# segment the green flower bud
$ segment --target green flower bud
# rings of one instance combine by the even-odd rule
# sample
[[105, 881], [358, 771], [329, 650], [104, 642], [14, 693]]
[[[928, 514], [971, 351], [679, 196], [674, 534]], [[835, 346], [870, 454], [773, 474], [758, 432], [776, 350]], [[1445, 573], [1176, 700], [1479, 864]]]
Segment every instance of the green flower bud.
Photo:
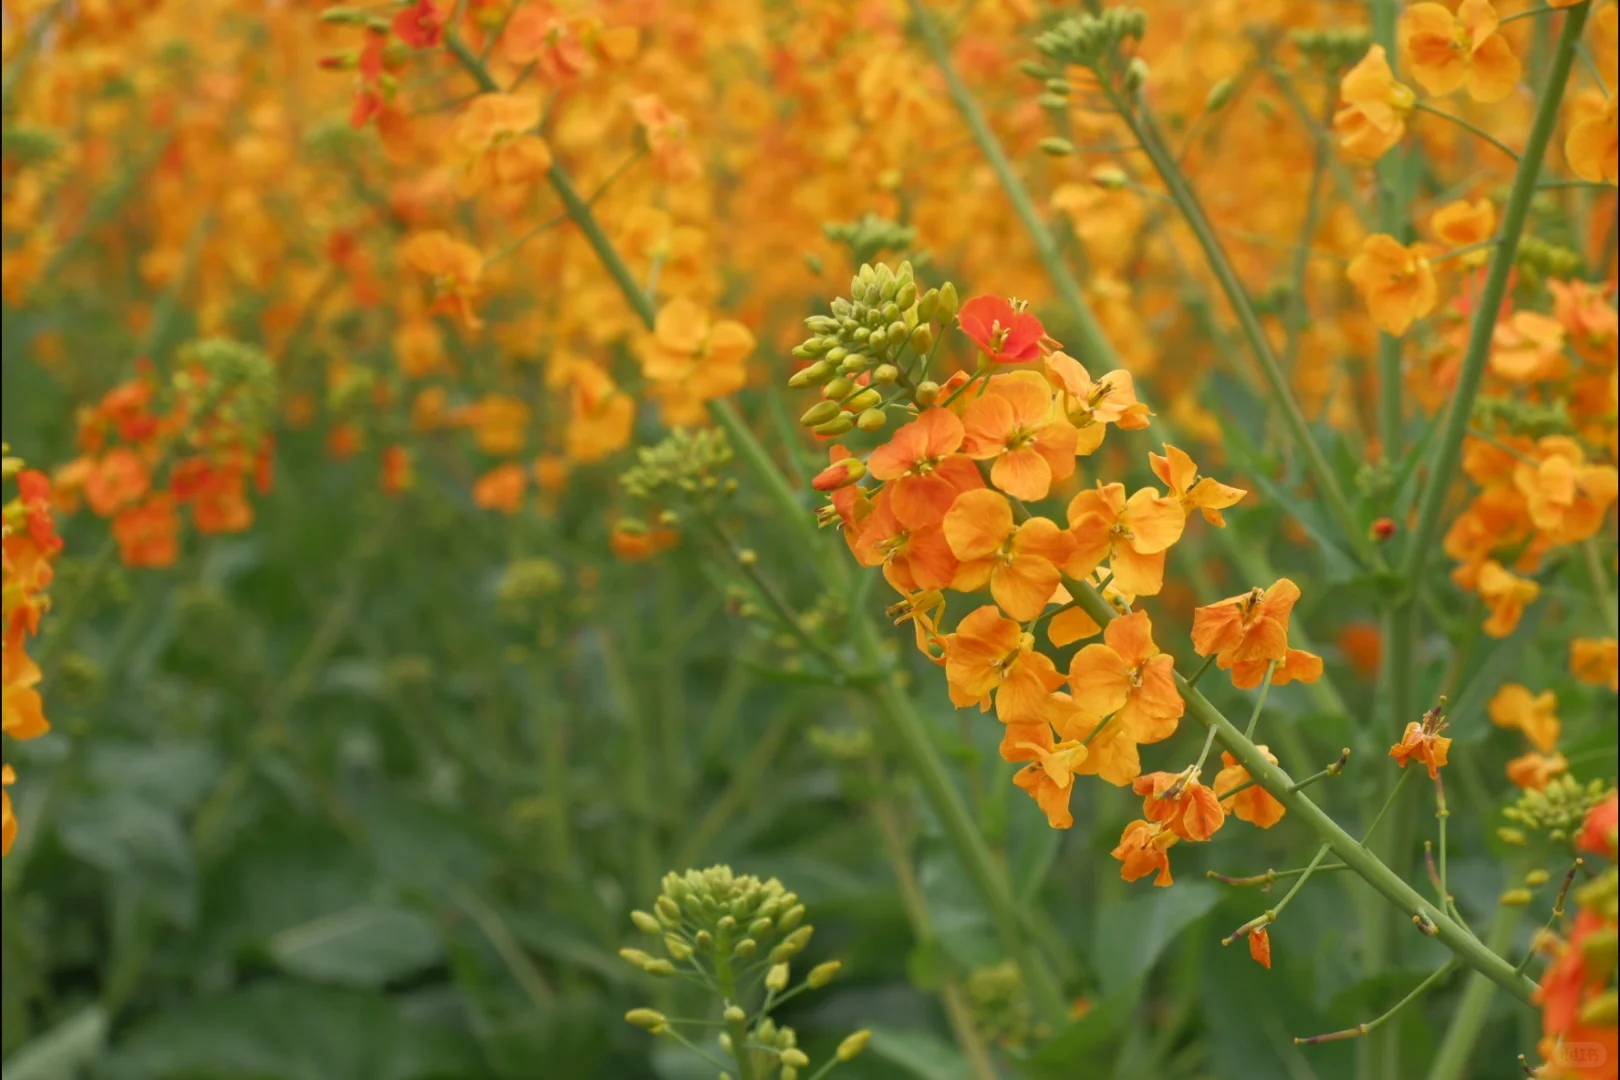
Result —
[[660, 1034], [667, 1028], [667, 1017], [662, 1013], [649, 1008], [636, 1008], [626, 1013], [625, 1018], [628, 1022], [655, 1035]]
[[1235, 84], [1232, 79], [1228, 78], [1219, 81], [1212, 86], [1206, 98], [1205, 108], [1210, 113], [1216, 112], [1223, 108], [1230, 100], [1233, 95]]
[[909, 281], [898, 290], [894, 301], [900, 311], [910, 309], [917, 299], [917, 289], [914, 283]]
[[681, 920], [681, 915], [678, 903], [669, 897], [660, 895], [655, 905], [660, 920], [667, 926], [678, 926]]
[[824, 358], [797, 372], [788, 381], [789, 388], [802, 389], [814, 385], [819, 385], [832, 375], [834, 367]]
[[662, 927], [658, 920], [650, 914], [639, 910], [631, 911], [631, 920], [638, 930], [647, 934], [658, 934], [662, 932]]
[[917, 385], [915, 397], [918, 405], [925, 407], [933, 405], [938, 399], [941, 389], [938, 383], [932, 380], [925, 380]]
[[867, 387], [852, 396], [847, 403], [847, 408], [851, 411], [857, 413], [876, 406], [881, 400], [881, 392], [874, 388]]
[[960, 303], [954, 283], [948, 282], [940, 287], [938, 315], [939, 321], [947, 323], [954, 319], [959, 309]]
[[723, 1019], [730, 1024], [746, 1023], [747, 1016], [746, 1012], [740, 1007], [734, 1004], [727, 1006], [723, 1013]]
[[667, 950], [673, 960], [680, 962], [685, 962], [693, 956], [693, 948], [682, 940], [671, 936], [665, 936], [664, 941]]
[[847, 375], [854, 375], [864, 371], [868, 363], [869, 358], [861, 353], [850, 353], [839, 366], [840, 373]]
[[851, 393], [855, 387], [854, 381], [846, 376], [839, 375], [827, 383], [823, 388], [823, 397], [830, 401], [840, 401]]
[[885, 363], [877, 367], [872, 374], [872, 382], [881, 385], [892, 385], [897, 381], [900, 375], [900, 369], [893, 364]]
[[833, 436], [844, 434], [854, 427], [854, 418], [846, 412], [823, 424], [815, 426], [812, 430], [818, 435]]
[[918, 302], [918, 316], [920, 321], [924, 323], [932, 321], [937, 313], [940, 296], [940, 290], [936, 288], [930, 288], [921, 297]]
[[824, 359], [833, 364], [839, 364], [848, 354], [848, 350], [841, 346], [829, 350]]
[[[881, 317], [885, 320], [891, 322], [899, 319], [903, 306], [894, 300], [890, 300], [883, 305], [880, 311]], [[910, 305], [903, 305], [906, 307]]]
[[870, 433], [882, 430], [886, 426], [887, 418], [884, 410], [877, 408], [870, 408], [861, 412], [856, 419], [856, 426], [862, 431]]
[[750, 937], [758, 938], [763, 937], [770, 932], [773, 926], [773, 921], [767, 917], [761, 917], [752, 922], [748, 928], [747, 932]]
[[1549, 873], [1544, 869], [1539, 868], [1529, 871], [1525, 876], [1525, 884], [1532, 887], [1546, 884], [1549, 879]]
[[769, 970], [765, 980], [765, 987], [776, 994], [785, 990], [790, 980], [790, 966], [786, 963], [773, 965]]
[[813, 427], [831, 420], [839, 414], [842, 409], [836, 400], [824, 400], [815, 404], [802, 415], [800, 421], [802, 426]]
[[752, 957], [757, 950], [758, 942], [751, 938], [744, 938], [737, 943], [733, 950], [733, 954], [738, 958], [745, 959]]
[[641, 950], [627, 947], [619, 950], [620, 957], [633, 966], [646, 970], [647, 965], [653, 961], [653, 956]]
[[674, 975], [676, 970], [672, 962], [666, 959], [652, 959], [643, 969], [647, 974], [657, 977], [669, 977]]
[[862, 1030], [854, 1033], [844, 1039], [837, 1048], [836, 1057], [841, 1062], [848, 1062], [859, 1056], [866, 1047], [872, 1035], [871, 1030]]
[[790, 1048], [781, 1053], [780, 1060], [784, 1066], [797, 1069], [808, 1067], [810, 1060], [802, 1051], [796, 1048]]
[[1532, 902], [1533, 895], [1529, 889], [1521, 888], [1515, 888], [1506, 891], [1500, 896], [1499, 901], [1503, 906], [1525, 906]]
[[815, 929], [811, 926], [803, 926], [793, 932], [771, 951], [770, 958], [772, 963], [786, 962], [802, 951], [809, 942]]
[[807, 977], [807, 984], [813, 989], [819, 989], [831, 983], [841, 969], [841, 963], [837, 961], [830, 961], [814, 967]]

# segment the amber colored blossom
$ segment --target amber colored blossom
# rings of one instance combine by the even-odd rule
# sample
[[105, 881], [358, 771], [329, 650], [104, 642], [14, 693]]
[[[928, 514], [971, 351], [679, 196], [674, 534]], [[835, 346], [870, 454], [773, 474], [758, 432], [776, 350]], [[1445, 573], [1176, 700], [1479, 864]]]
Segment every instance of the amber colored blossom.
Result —
[[137, 503], [147, 494], [150, 484], [149, 471], [140, 454], [128, 447], [115, 447], [99, 460], [93, 463], [84, 479], [83, 492], [91, 511], [101, 517], [110, 517], [124, 507]]
[[1196, 778], [1185, 773], [1156, 772], [1140, 776], [1133, 782], [1133, 791], [1144, 798], [1144, 816], [1147, 820], [1163, 824], [1181, 839], [1193, 842], [1206, 842], [1223, 826], [1226, 814], [1214, 791]]
[[1064, 571], [1074, 578], [1086, 577], [1106, 560], [1120, 589], [1133, 595], [1154, 596], [1162, 590], [1166, 552], [1183, 534], [1186, 518], [1178, 501], [1164, 497], [1151, 487], [1138, 490], [1127, 498], [1123, 484], [1114, 483], [1079, 492], [1069, 503], [1066, 516], [1076, 542], [1076, 551]]
[[989, 363], [1009, 364], [1037, 360], [1042, 355], [1041, 342], [1046, 332], [1039, 319], [1004, 297], [986, 295], [972, 298], [963, 304], [957, 316], [958, 327], [975, 344]]
[[702, 403], [737, 392], [746, 382], [746, 358], [755, 350], [755, 338], [746, 326], [734, 320], [712, 321], [703, 307], [684, 297], [668, 301], [656, 315], [653, 331], [639, 340], [637, 350], [644, 375], [658, 385], [659, 398], [671, 422], [696, 423], [703, 421]]
[[1605, 856], [1611, 860], [1616, 858], [1617, 847], [1620, 843], [1620, 796], [1612, 790], [1600, 803], [1590, 809], [1575, 840], [1577, 850]]
[[454, 121], [450, 135], [459, 169], [458, 192], [465, 197], [484, 190], [536, 183], [544, 179], [552, 161], [550, 149], [544, 139], [534, 133], [541, 117], [541, 104], [538, 98], [521, 94], [485, 93], [473, 98]]
[[1268, 930], [1262, 926], [1251, 931], [1247, 936], [1251, 958], [1269, 970], [1272, 965], [1272, 953]]
[[1607, 992], [1613, 994], [1610, 984], [1612, 965], [1600, 960], [1601, 950], [1582, 948], [1590, 940], [1594, 946], [1605, 936], [1612, 942], [1616, 924], [1613, 917], [1596, 904], [1579, 909], [1567, 941], [1560, 944], [1556, 955], [1543, 974], [1532, 1000], [1542, 1008], [1543, 1038], [1538, 1052], [1554, 1063], [1553, 1080], [1613, 1080], [1620, 1057], [1620, 1041], [1615, 1024], [1581, 1020], [1584, 1008]]
[[392, 445], [384, 448], [380, 456], [381, 469], [380, 484], [382, 490], [388, 495], [397, 495], [409, 490], [415, 486], [416, 476], [411, 452], [404, 446]]
[[1489, 362], [1491, 371], [1500, 378], [1516, 383], [1545, 381], [1564, 377], [1569, 366], [1564, 358], [1565, 332], [1562, 323], [1555, 318], [1538, 312], [1522, 310], [1498, 322], [1493, 333]]
[[1513, 784], [1523, 790], [1543, 791], [1552, 779], [1568, 771], [1568, 762], [1562, 753], [1545, 754], [1538, 752], [1530, 752], [1508, 761], [1505, 774]]
[[1128, 882], [1133, 882], [1149, 874], [1155, 874], [1153, 885], [1165, 888], [1173, 883], [1167, 851], [1179, 840], [1173, 831], [1163, 825], [1144, 820], [1136, 820], [1125, 827], [1119, 843], [1110, 854], [1122, 863], [1121, 876]]
[[1574, 638], [1570, 645], [1570, 670], [1580, 682], [1590, 685], [1607, 686], [1611, 693], [1620, 689], [1620, 645], [1615, 638]]
[[1059, 742], [1054, 738], [1051, 726], [1045, 719], [1038, 722], [1008, 724], [1004, 730], [1000, 751], [1002, 758], [1010, 763], [1029, 762], [1014, 777], [1014, 783], [1029, 794], [1047, 817], [1050, 828], [1069, 829], [1073, 824], [1070, 802], [1076, 770], [1083, 765], [1088, 755], [1087, 749], [1079, 740], [1069, 739]]
[[178, 559], [180, 523], [173, 497], [165, 493], [157, 493], [140, 505], [123, 510], [112, 520], [111, 531], [123, 563], [129, 567], [163, 568], [172, 565]]
[[956, 591], [970, 592], [989, 586], [992, 595], [1004, 612], [1020, 622], [1034, 619], [1045, 608], [1062, 578], [1059, 567], [1066, 563], [1074, 548], [1072, 536], [1049, 519], [1034, 516], [1015, 526], [1011, 505], [1003, 494], [986, 488], [960, 494], [943, 520], [943, 532], [951, 552], [960, 562], [951, 585]]
[[1438, 779], [1438, 770], [1446, 765], [1451, 739], [1440, 734], [1446, 727], [1444, 719], [1437, 708], [1429, 711], [1421, 722], [1416, 721], [1409, 723], [1400, 741], [1391, 748], [1389, 754], [1404, 769], [1410, 760], [1416, 760], [1425, 766], [1431, 779]]
[[402, 256], [407, 265], [430, 278], [434, 295], [433, 312], [455, 314], [469, 329], [478, 329], [483, 325], [473, 308], [483, 268], [483, 258], [475, 248], [452, 238], [441, 229], [413, 234], [404, 244]]
[[915, 420], [898, 428], [888, 442], [875, 449], [866, 462], [871, 476], [887, 483], [893, 494], [895, 516], [908, 527], [940, 523], [960, 493], [984, 487], [975, 463], [958, 452], [964, 437], [964, 427], [956, 415], [946, 408], [930, 408]]
[[1405, 134], [1407, 118], [1417, 100], [1411, 89], [1396, 80], [1383, 47], [1374, 44], [1365, 57], [1346, 73], [1340, 84], [1341, 108], [1334, 114], [1333, 125], [1341, 149], [1347, 157], [1364, 162], [1375, 162], [1396, 145]]
[[1281, 660], [1270, 659], [1234, 662], [1230, 667], [1234, 687], [1238, 689], [1253, 689], [1266, 680], [1269, 671], [1271, 685], [1286, 685], [1293, 682], [1308, 684], [1316, 682], [1323, 674], [1324, 664], [1321, 657], [1308, 651], [1289, 647]]
[[1094, 381], [1082, 364], [1062, 351], [1055, 351], [1046, 357], [1047, 376], [1054, 388], [1062, 392], [1060, 405], [1069, 421], [1077, 430], [1076, 454], [1087, 455], [1095, 451], [1105, 437], [1107, 425], [1114, 424], [1124, 430], [1139, 430], [1147, 427], [1152, 414], [1146, 405], [1138, 400], [1130, 373], [1122, 369], [1111, 370]]
[[594, 364], [582, 362], [571, 368], [568, 377], [569, 416], [564, 433], [564, 446], [568, 457], [574, 462], [584, 464], [603, 460], [629, 444], [632, 434], [636, 409], [635, 399], [617, 386], [608, 372]]
[[1078, 762], [1075, 771], [1080, 775], [1094, 775], [1108, 783], [1118, 787], [1129, 785], [1141, 772], [1139, 745], [1124, 725], [1119, 724], [1111, 717], [1103, 717], [1077, 707], [1069, 693], [1057, 692], [1049, 700], [1047, 715], [1060, 739], [1077, 741], [1085, 745], [1088, 752], [1083, 761]]
[[[1246, 768], [1228, 752], [1222, 751], [1223, 767], [1217, 775], [1213, 787], [1218, 798], [1235, 817], [1263, 829], [1270, 829], [1287, 813], [1282, 803], [1252, 779]], [[1277, 763], [1277, 759], [1264, 744], [1257, 747], [1273, 765]]]
[[429, 319], [417, 317], [402, 321], [391, 336], [395, 362], [402, 374], [414, 379], [424, 378], [441, 370], [447, 365], [442, 333], [437, 325]]
[[23, 740], [35, 739], [51, 729], [44, 715], [42, 698], [37, 688], [41, 678], [41, 671], [24, 650], [24, 638], [19, 637], [7, 640], [2, 654], [5, 670], [0, 685], [0, 731], [12, 738]]
[[1365, 678], [1374, 678], [1381, 668], [1383, 643], [1381, 629], [1373, 622], [1353, 622], [1341, 628], [1336, 638], [1338, 647], [1354, 669]]
[[990, 480], [997, 488], [1020, 500], [1037, 501], [1047, 497], [1053, 482], [1074, 474], [1078, 435], [1075, 428], [1055, 408], [1051, 389], [1044, 377], [1035, 372], [1015, 372], [991, 377], [985, 392], [972, 400], [963, 410], [961, 419], [963, 428], [962, 452], [976, 461], [992, 461]]
[[952, 634], [944, 636], [946, 676], [951, 699], [958, 708], [976, 704], [988, 711], [993, 693], [998, 718], [1004, 723], [1031, 722], [1045, 715], [1049, 694], [1064, 682], [1050, 659], [1034, 649], [1034, 637], [1024, 632], [1018, 623], [1002, 615], [994, 605], [983, 606], [965, 616]]
[[1541, 587], [1536, 581], [1514, 575], [1495, 560], [1488, 560], [1480, 566], [1477, 577], [1477, 592], [1491, 612], [1483, 625], [1484, 632], [1493, 637], [1502, 638], [1511, 634], [1521, 620], [1525, 607], [1540, 597]]
[[1577, 441], [1566, 436], [1547, 436], [1539, 441], [1536, 448], [1540, 463], [1519, 462], [1514, 469], [1513, 483], [1525, 497], [1527, 511], [1533, 524], [1555, 544], [1573, 544], [1594, 536], [1600, 529], [1620, 490], [1620, 473], [1613, 465], [1588, 463], [1583, 449]]
[[1550, 690], [1535, 694], [1521, 684], [1511, 682], [1502, 684], [1487, 706], [1489, 714], [1495, 726], [1520, 730], [1538, 750], [1544, 753], [1551, 753], [1556, 747], [1561, 729], [1557, 711], [1558, 703], [1556, 695]]
[[436, 47], [442, 43], [446, 15], [433, 0], [417, 0], [396, 13], [390, 24], [394, 34], [411, 48], [420, 50]]
[[881, 566], [886, 580], [899, 591], [935, 590], [949, 587], [958, 574], [958, 560], [949, 543], [949, 534], [941, 524], [907, 526], [894, 514], [894, 492], [887, 488], [880, 491], [857, 527], [846, 529], [852, 552], [862, 566]]
[[616, 557], [628, 561], [643, 561], [675, 546], [680, 536], [675, 530], [661, 527], [650, 528], [621, 521], [615, 524], [609, 535], [609, 545]]
[[18, 827], [9, 793], [5, 789], [15, 784], [16, 776], [11, 765], [0, 766], [0, 856], [8, 854], [16, 838]]
[[1615, 184], [1620, 181], [1620, 124], [1617, 120], [1617, 98], [1612, 95], [1605, 97], [1594, 90], [1576, 98], [1571, 109], [1571, 118], [1565, 138], [1564, 151], [1571, 170], [1580, 178], [1595, 183]]
[[702, 167], [690, 144], [688, 122], [685, 117], [671, 110], [658, 94], [649, 93], [636, 96], [630, 102], [632, 113], [645, 132], [655, 165], [660, 177], [674, 184], [701, 176]]
[[[1550, 279], [1546, 285], [1554, 300], [1554, 315], [1564, 327], [1571, 347], [1584, 358], [1594, 363], [1614, 363], [1616, 338], [1620, 335], [1620, 314], [1609, 302], [1610, 287], [1605, 284], [1575, 280], [1565, 281]], [[1605, 9], [1620, 14], [1620, 8], [1612, 7]]]
[[528, 482], [528, 471], [521, 465], [514, 462], [508, 462], [491, 469], [476, 480], [472, 492], [474, 504], [481, 509], [494, 510], [509, 514], [516, 513], [521, 506]]
[[1138, 611], [1111, 621], [1103, 630], [1104, 642], [1083, 647], [1071, 660], [1068, 679], [1074, 703], [1083, 711], [1101, 716], [1114, 715], [1112, 722], [1137, 743], [1155, 743], [1173, 734], [1186, 706], [1174, 682], [1174, 659], [1161, 651], [1152, 639], [1152, 624], [1146, 612]]
[[[1483, 244], [1494, 236], [1496, 225], [1495, 207], [1489, 199], [1481, 198], [1474, 201], [1458, 200], [1437, 209], [1430, 218], [1430, 227], [1437, 239], [1450, 248], [1460, 248]], [[1479, 266], [1489, 257], [1489, 251], [1483, 247], [1459, 258], [1464, 266]]]
[[1185, 513], [1190, 515], [1196, 508], [1209, 524], [1223, 528], [1226, 523], [1220, 511], [1235, 505], [1247, 495], [1248, 491], [1223, 484], [1209, 477], [1200, 476], [1197, 465], [1188, 454], [1176, 447], [1165, 444], [1165, 456], [1149, 452], [1150, 464], [1155, 474], [1169, 490], [1169, 496], [1180, 501]]
[[555, 87], [570, 83], [591, 70], [592, 59], [576, 23], [563, 14], [551, 3], [529, 1], [519, 5], [508, 21], [501, 40], [501, 48], [505, 58], [517, 65], [533, 65], [535, 76], [546, 85]]
[[1506, 38], [1497, 32], [1499, 19], [1489, 0], [1462, 0], [1455, 14], [1439, 3], [1425, 2], [1410, 6], [1401, 17], [1399, 38], [1409, 58], [1413, 78], [1429, 93], [1444, 96], [1464, 87], [1474, 101], [1486, 103], [1497, 102], [1511, 94], [1520, 79], [1521, 65]]
[[1374, 324], [1394, 337], [1404, 334], [1414, 321], [1431, 313], [1438, 300], [1438, 287], [1428, 257], [1428, 245], [1418, 244], [1407, 247], [1388, 234], [1373, 234], [1364, 240], [1358, 253], [1350, 262], [1347, 272], [1348, 278], [1362, 296]]
[[1290, 579], [1282, 578], [1265, 590], [1254, 588], [1248, 592], [1197, 608], [1194, 613], [1192, 639], [1195, 651], [1200, 656], [1215, 655], [1221, 669], [1230, 669], [1234, 664], [1283, 662], [1288, 652], [1287, 637], [1292, 611], [1300, 596], [1300, 589]]

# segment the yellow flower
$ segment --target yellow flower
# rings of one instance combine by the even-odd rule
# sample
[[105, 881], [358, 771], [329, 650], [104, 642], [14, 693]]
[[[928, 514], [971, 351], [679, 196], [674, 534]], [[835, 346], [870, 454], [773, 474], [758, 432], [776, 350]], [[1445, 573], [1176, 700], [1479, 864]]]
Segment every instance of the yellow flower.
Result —
[[1463, 0], [1455, 15], [1438, 3], [1426, 2], [1413, 5], [1401, 18], [1400, 39], [1409, 59], [1413, 78], [1431, 94], [1447, 95], [1464, 86], [1475, 102], [1497, 102], [1511, 94], [1518, 82], [1522, 67], [1506, 39], [1497, 32], [1499, 21], [1494, 7], [1486, 0]]

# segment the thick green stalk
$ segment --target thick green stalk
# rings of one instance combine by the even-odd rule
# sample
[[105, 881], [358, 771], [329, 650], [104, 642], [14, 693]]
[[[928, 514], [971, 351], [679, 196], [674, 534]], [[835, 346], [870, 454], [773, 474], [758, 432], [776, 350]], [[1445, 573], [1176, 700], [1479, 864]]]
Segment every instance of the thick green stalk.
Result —
[[[1023, 931], [1016, 899], [930, 738], [927, 728], [898, 684], [898, 672], [875, 687], [874, 694], [928, 800], [974, 882], [1008, 952], [1019, 965], [1031, 995], [1043, 1017], [1055, 1026], [1067, 1020], [1068, 1010], [1056, 981], [1034, 954]], [[733, 449], [794, 530], [804, 554], [815, 561], [827, 586], [838, 590], [849, 578], [843, 561], [830, 558], [829, 545], [823, 544], [807, 509], [733, 404], [721, 399], [709, 403], [709, 414], [727, 433]], [[560, 165], [554, 163], [547, 177], [569, 217], [581, 231], [642, 322], [651, 330], [656, 318], [656, 308]], [[458, 36], [449, 34], [445, 44], [484, 91], [499, 91], [498, 84]], [[865, 612], [852, 611], [853, 634], [863, 655], [874, 655], [881, 642], [879, 633]]]
[[[1449, 1024], [1428, 1074], [1428, 1080], [1459, 1080], [1463, 1077], [1473, 1050], [1485, 1025], [1496, 984], [1479, 973], [1474, 973], [1468, 980], [1458, 1007]], [[1500, 906], [1486, 937], [1486, 946], [1500, 955], [1509, 948], [1526, 909], [1522, 906], [1505, 906]]]
[[1311, 432], [1309, 422], [1289, 386], [1286, 375], [1247, 292], [1196, 195], [1145, 108], [1138, 113], [1126, 101], [1116, 100], [1117, 111], [1131, 128], [1199, 242], [1211, 271], [1220, 283], [1277, 406], [1321, 496], [1349, 544], [1367, 567], [1378, 569], [1384, 562], [1361, 526], [1330, 465]]
[[[1449, 914], [1417, 892], [1298, 789], [1286, 771], [1274, 763], [1195, 688], [1177, 672], [1177, 685], [1186, 703], [1188, 715], [1201, 724], [1215, 730], [1218, 742], [1231, 753], [1259, 785], [1275, 797], [1350, 869], [1403, 912], [1414, 918], [1422, 918], [1435, 927], [1435, 937], [1448, 947], [1459, 960], [1528, 1004], [1535, 984], [1452, 919]], [[1066, 577], [1065, 584], [1091, 617], [1104, 626], [1118, 615], [1096, 591], [1083, 583]]]
[[1458, 383], [1437, 442], [1402, 571], [1410, 589], [1418, 590], [1436, 543], [1446, 502], [1457, 470], [1474, 403], [1489, 357], [1496, 319], [1506, 292], [1548, 144], [1558, 121], [1559, 109], [1574, 58], [1575, 48], [1592, 5], [1585, 3], [1568, 8], [1545, 86], [1503, 215], [1503, 222], [1481, 293], [1476, 302], [1467, 349], [1463, 358]]

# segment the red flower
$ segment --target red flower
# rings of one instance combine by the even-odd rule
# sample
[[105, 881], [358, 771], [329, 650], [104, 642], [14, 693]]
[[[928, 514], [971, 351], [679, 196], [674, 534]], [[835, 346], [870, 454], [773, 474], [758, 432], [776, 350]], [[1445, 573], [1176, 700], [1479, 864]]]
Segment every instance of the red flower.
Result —
[[418, 0], [414, 4], [398, 12], [391, 23], [394, 34], [413, 49], [425, 49], [439, 46], [443, 37], [444, 15], [431, 0]]
[[1036, 359], [1041, 355], [1040, 344], [1045, 335], [1044, 327], [1036, 317], [1018, 309], [1007, 299], [996, 296], [979, 296], [966, 301], [958, 315], [958, 326], [979, 348], [992, 363], [1018, 363]]

